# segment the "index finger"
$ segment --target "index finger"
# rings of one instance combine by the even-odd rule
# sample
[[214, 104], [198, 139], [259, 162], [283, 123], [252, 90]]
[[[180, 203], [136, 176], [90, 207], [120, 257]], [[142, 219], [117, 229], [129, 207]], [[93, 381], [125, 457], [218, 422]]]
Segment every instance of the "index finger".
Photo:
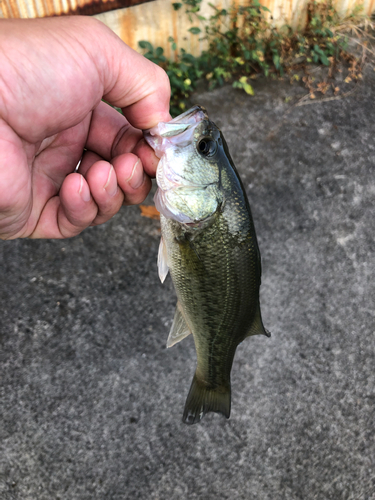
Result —
[[140, 158], [145, 171], [150, 177], [155, 177], [156, 169], [159, 159], [155, 156], [154, 152], [143, 139], [142, 132], [129, 124], [125, 117], [112, 108], [102, 101], [93, 111], [92, 115], [86, 143], [85, 147], [111, 163], [113, 158], [127, 153], [133, 153]]

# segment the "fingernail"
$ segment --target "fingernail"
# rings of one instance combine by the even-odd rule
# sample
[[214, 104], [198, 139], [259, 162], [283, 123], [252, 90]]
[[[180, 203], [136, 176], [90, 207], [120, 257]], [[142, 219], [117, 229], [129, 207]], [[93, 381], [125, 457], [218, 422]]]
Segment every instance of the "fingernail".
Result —
[[127, 181], [130, 186], [134, 189], [137, 189], [143, 184], [144, 180], [144, 172], [141, 164], [140, 159], [138, 159], [133, 168], [131, 175]]
[[88, 186], [86, 182], [84, 181], [84, 177], [81, 175], [79, 191], [79, 193], [82, 199], [86, 202], [90, 201], [91, 197], [90, 191]]
[[115, 175], [114, 167], [111, 165], [106, 183], [104, 186], [104, 188], [110, 197], [112, 197], [117, 193], [118, 189], [116, 174]]

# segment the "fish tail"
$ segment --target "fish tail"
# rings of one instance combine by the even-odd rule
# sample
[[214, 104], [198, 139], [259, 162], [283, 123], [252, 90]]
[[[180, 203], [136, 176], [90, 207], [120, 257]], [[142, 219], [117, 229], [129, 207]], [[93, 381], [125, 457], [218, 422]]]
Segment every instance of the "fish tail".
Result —
[[203, 382], [195, 374], [189, 392], [185, 405], [182, 421], [187, 424], [191, 425], [199, 422], [207, 412], [214, 412], [222, 414], [228, 419], [230, 415], [231, 399], [231, 392], [230, 383], [224, 386], [219, 386], [214, 388], [210, 388]]

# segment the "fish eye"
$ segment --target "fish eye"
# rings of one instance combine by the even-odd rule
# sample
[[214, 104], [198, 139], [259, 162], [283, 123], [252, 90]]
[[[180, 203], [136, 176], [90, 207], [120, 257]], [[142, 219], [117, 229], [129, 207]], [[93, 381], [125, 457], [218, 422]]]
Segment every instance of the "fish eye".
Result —
[[198, 146], [198, 152], [204, 156], [213, 156], [216, 151], [217, 146], [215, 141], [210, 138], [204, 138], [199, 141]]

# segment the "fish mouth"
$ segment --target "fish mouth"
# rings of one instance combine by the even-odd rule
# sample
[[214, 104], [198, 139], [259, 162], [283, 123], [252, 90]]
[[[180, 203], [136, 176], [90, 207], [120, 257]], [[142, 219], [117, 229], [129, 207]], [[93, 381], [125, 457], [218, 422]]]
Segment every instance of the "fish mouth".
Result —
[[[144, 138], [154, 151], [156, 156], [160, 159], [157, 169], [156, 178], [158, 189], [154, 197], [155, 207], [167, 218], [172, 219], [180, 223], [195, 225], [197, 221], [194, 220], [181, 209], [179, 209], [170, 201], [170, 195], [175, 193], [175, 197], [179, 198], [178, 188], [182, 186], [186, 190], [192, 190], [202, 188], [203, 186], [196, 184], [190, 180], [185, 178], [182, 171], [180, 173], [181, 165], [179, 162], [170, 161], [174, 156], [175, 150], [187, 147], [192, 144], [197, 126], [204, 121], [209, 121], [208, 115], [206, 111], [202, 106], [197, 105], [168, 122], [160, 122], [153, 128], [144, 131]], [[185, 154], [180, 154], [181, 159]]]
[[208, 119], [208, 115], [206, 110], [203, 106], [197, 105], [196, 105], [191, 108], [183, 113], [179, 115], [170, 121], [169, 123], [184, 123], [189, 122], [189, 124], [192, 119], [195, 123], [198, 121], [202, 121], [202, 119]]
[[196, 105], [168, 122], [160, 122], [154, 127], [144, 131], [144, 137], [146, 141], [154, 151], [157, 157], [161, 157], [164, 153], [167, 147], [171, 145], [181, 145], [190, 143], [193, 137], [194, 131], [197, 124], [204, 120], [208, 120], [208, 115], [204, 107]]

